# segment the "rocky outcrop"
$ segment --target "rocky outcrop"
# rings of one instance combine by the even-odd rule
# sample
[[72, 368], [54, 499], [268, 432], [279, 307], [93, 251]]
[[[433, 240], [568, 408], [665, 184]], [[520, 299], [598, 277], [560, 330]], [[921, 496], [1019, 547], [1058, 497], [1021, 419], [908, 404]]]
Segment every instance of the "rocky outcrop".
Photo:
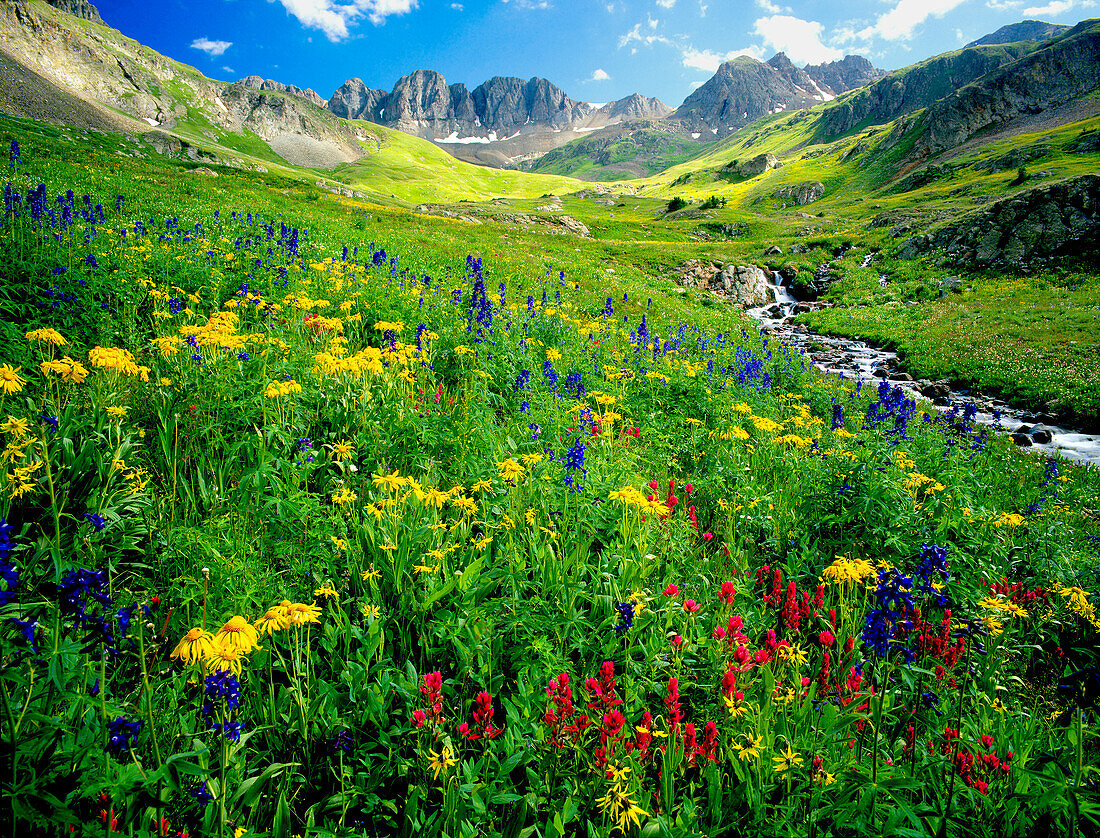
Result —
[[1070, 25], [1054, 24], [1033, 20], [1026, 20], [1017, 23], [1004, 26], [991, 33], [966, 45], [966, 47], [1012, 43], [1024, 41], [1044, 41], [1061, 34], [1070, 29]]
[[824, 184], [819, 181], [808, 181], [800, 183], [786, 185], [774, 190], [773, 196], [780, 199], [792, 199], [796, 205], [807, 205], [820, 199], [825, 193]]
[[[772, 169], [779, 168], [782, 164], [772, 153], [768, 152], [756, 156], [748, 160], [736, 163], [736, 170], [738, 175], [742, 177], [753, 177], [764, 173]], [[734, 164], [732, 163], [725, 168], [732, 168]]]
[[[917, 156], [932, 155], [956, 146], [980, 132], [1003, 125], [1018, 117], [1032, 115], [1090, 94], [1100, 86], [1100, 20], [1082, 21], [1063, 35], [1012, 61], [991, 69], [984, 77], [943, 97], [929, 107], [925, 128], [914, 151]], [[1010, 46], [975, 48], [993, 50], [1014, 48]]]
[[774, 301], [768, 286], [769, 279], [774, 275], [766, 269], [753, 265], [725, 265], [705, 260], [689, 260], [674, 271], [675, 281], [682, 286], [699, 290], [707, 290], [747, 309], [768, 304]]
[[1024, 267], [1054, 259], [1083, 257], [1094, 260], [1100, 255], [1100, 175], [1086, 174], [1027, 190], [970, 213], [934, 231], [906, 240], [899, 249], [898, 256], [912, 258], [943, 249], [945, 262], [965, 267]]
[[901, 116], [929, 106], [996, 69], [1014, 61], [1030, 49], [1031, 45], [1017, 44], [1004, 46], [976, 47], [938, 56], [886, 76], [832, 104], [822, 115], [815, 130], [815, 142], [828, 142], [862, 125], [887, 123]]
[[805, 72], [794, 67], [781, 52], [766, 64], [746, 56], [740, 56], [721, 65], [713, 77], [690, 94], [672, 116], [699, 133], [707, 132], [721, 138], [760, 117], [782, 111], [806, 108], [828, 100], [830, 95], [821, 90]]
[[257, 90], [281, 92], [305, 99], [321, 107], [327, 107], [327, 102], [318, 94], [310, 88], [303, 89], [294, 85], [289, 85], [270, 79], [264, 79], [260, 76], [253, 75], [240, 79], [237, 83]]
[[863, 56], [847, 55], [842, 60], [815, 65], [807, 65], [804, 69], [806, 74], [824, 90], [836, 96], [869, 84], [886, 75], [886, 71], [876, 68]]
[[86, 0], [45, 0], [48, 4], [60, 10], [82, 19], [101, 24], [104, 22], [95, 6]]

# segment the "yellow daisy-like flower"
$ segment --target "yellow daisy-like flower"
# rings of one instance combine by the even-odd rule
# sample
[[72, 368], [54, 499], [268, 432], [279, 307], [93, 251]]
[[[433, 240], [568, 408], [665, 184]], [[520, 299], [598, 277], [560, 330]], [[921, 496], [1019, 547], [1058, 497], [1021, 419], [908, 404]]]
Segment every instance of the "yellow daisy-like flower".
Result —
[[239, 677], [242, 672], [242, 655], [235, 650], [223, 647], [215, 647], [212, 652], [203, 659], [204, 668], [209, 672], [229, 672]]
[[763, 745], [762, 737], [754, 736], [748, 733], [746, 737], [748, 741], [748, 745], [743, 745], [739, 743], [734, 743], [738, 758], [743, 761], [749, 761], [758, 757], [762, 751]]
[[171, 654], [171, 659], [178, 659], [187, 664], [196, 663], [214, 652], [213, 644], [214, 636], [200, 627], [196, 627], [189, 630], [179, 642]]
[[241, 654], [247, 654], [256, 649], [260, 648], [258, 644], [258, 631], [243, 617], [236, 615], [228, 620], [214, 635], [214, 645], [221, 649], [228, 649]]
[[330, 536], [330, 539], [334, 545], [337, 550], [344, 551], [348, 550], [349, 546], [348, 542], [344, 539], [336, 536]]
[[517, 481], [524, 473], [524, 468], [515, 460], [510, 458], [496, 463], [498, 472], [503, 479], [507, 481]]
[[449, 746], [445, 745], [439, 753], [429, 749], [428, 766], [433, 773], [433, 780], [437, 780], [441, 773], [445, 775], [449, 769], [457, 764], [457, 760], [454, 756], [453, 752]]
[[375, 487], [384, 489], [389, 492], [394, 493], [399, 491], [407, 485], [407, 480], [399, 475], [396, 470], [389, 475], [377, 474], [372, 475], [372, 482]]
[[294, 603], [290, 605], [289, 622], [291, 626], [299, 627], [311, 623], [320, 623], [321, 608], [314, 604]]
[[123, 406], [109, 406], [105, 408], [109, 416], [120, 419], [125, 417], [128, 411], [128, 408]]
[[364, 617], [369, 617], [377, 620], [381, 618], [381, 611], [380, 607], [372, 604], [365, 604], [362, 608], [362, 613]]
[[618, 829], [623, 832], [632, 824], [636, 827], [640, 827], [639, 816], [649, 816], [630, 796], [628, 791], [620, 781], [615, 781], [607, 790], [604, 796], [596, 800], [597, 804], [606, 817], [615, 824]]
[[9, 364], [4, 364], [0, 366], [0, 391], [6, 394], [14, 394], [20, 392], [27, 382], [18, 375], [21, 367], [13, 367]]
[[774, 769], [776, 773], [784, 773], [792, 768], [800, 767], [803, 764], [804, 760], [799, 753], [794, 751], [788, 742], [785, 751], [781, 751], [779, 756], [773, 758]]
[[424, 494], [424, 501], [426, 506], [433, 508], [440, 511], [449, 498], [449, 492], [444, 492], [434, 487], [428, 489]]
[[361, 579], [364, 581], [369, 581], [372, 579], [380, 577], [381, 573], [372, 564], [369, 569], [361, 572]]
[[333, 455], [338, 461], [342, 461], [352, 455], [353, 451], [353, 447], [345, 441], [341, 441], [333, 444], [332, 449]]
[[337, 506], [342, 506], [346, 504], [353, 503], [358, 497], [356, 493], [345, 487], [332, 495], [332, 503]]
[[17, 438], [21, 439], [29, 435], [30, 427], [29, 421], [25, 419], [13, 417], [9, 415], [7, 420], [0, 425], [0, 431], [11, 434]]
[[338, 596], [337, 592], [332, 585], [331, 581], [326, 580], [326, 582], [314, 591], [314, 597], [325, 597], [326, 601], [330, 597], [336, 597]]
[[544, 455], [540, 453], [528, 453], [521, 455], [520, 458], [523, 464], [528, 467], [532, 467], [536, 465], [544, 459]]
[[489, 480], [479, 480], [471, 486], [471, 492], [479, 492], [491, 488], [492, 484]]
[[262, 617], [256, 620], [253, 624], [259, 634], [263, 634], [270, 635], [277, 631], [281, 631], [287, 627], [288, 623], [285, 609], [276, 606], [268, 609]]

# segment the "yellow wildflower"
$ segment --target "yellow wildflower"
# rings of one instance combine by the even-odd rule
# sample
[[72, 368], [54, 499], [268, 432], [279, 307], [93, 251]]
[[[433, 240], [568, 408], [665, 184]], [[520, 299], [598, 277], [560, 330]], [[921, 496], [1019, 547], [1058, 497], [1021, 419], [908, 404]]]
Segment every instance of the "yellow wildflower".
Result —
[[0, 392], [7, 394], [14, 394], [20, 392], [27, 382], [18, 375], [22, 367], [17, 367], [13, 368], [10, 364], [0, 365]]
[[214, 644], [219, 648], [227, 648], [242, 654], [247, 654], [256, 649], [260, 648], [258, 644], [258, 632], [244, 617], [234, 615], [218, 631], [214, 636]]
[[453, 752], [449, 746], [444, 745], [439, 753], [429, 749], [428, 767], [433, 771], [433, 780], [437, 780], [442, 772], [445, 776], [448, 770], [457, 764], [457, 760], [454, 756]]
[[189, 630], [179, 642], [170, 656], [173, 659], [178, 659], [187, 664], [196, 663], [214, 652], [213, 642], [214, 636], [200, 627], [196, 627]]
[[773, 758], [774, 769], [776, 773], [784, 773], [790, 769], [795, 767], [799, 767], [803, 764], [804, 760], [798, 753], [794, 751], [788, 742], [785, 752], [780, 752], [781, 755]]
[[330, 580], [326, 580], [326, 582], [314, 591], [314, 597], [325, 597], [327, 599], [331, 597], [337, 597], [338, 595]]
[[25, 333], [28, 341], [39, 341], [48, 343], [54, 346], [62, 346], [67, 344], [66, 339], [58, 332], [51, 328], [42, 328]]
[[256, 620], [253, 624], [259, 634], [265, 634], [270, 635], [277, 631], [281, 631], [287, 627], [288, 623], [285, 609], [278, 607], [273, 607], [268, 609], [262, 617]]
[[338, 461], [342, 461], [352, 455], [353, 451], [353, 447], [345, 441], [341, 441], [333, 444], [332, 448], [333, 454]]
[[498, 472], [503, 479], [507, 481], [516, 481], [524, 474], [524, 468], [516, 461], [510, 458], [496, 463]]
[[111, 417], [121, 419], [125, 417], [128, 411], [128, 408], [123, 406], [106, 406], [106, 411]]

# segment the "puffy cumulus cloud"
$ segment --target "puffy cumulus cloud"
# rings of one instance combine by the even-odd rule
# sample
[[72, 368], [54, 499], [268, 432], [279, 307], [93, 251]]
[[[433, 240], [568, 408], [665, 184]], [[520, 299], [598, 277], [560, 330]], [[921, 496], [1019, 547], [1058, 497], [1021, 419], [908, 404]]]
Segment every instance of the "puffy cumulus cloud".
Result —
[[763, 10], [774, 14], [783, 11], [781, 7], [770, 0], [755, 0], [755, 5]]
[[1036, 6], [1024, 9], [1022, 13], [1025, 17], [1055, 17], [1077, 8], [1085, 9], [1095, 7], [1096, 3], [1089, 0], [1082, 2], [1078, 2], [1078, 0], [1053, 0], [1046, 5], [1042, 6]]
[[931, 17], [942, 17], [967, 0], [900, 0], [893, 8], [879, 16], [873, 25], [853, 33], [855, 37], [866, 40], [877, 37], [889, 41], [907, 40], [912, 38], [915, 28]]
[[737, 57], [743, 55], [759, 60], [763, 58], [763, 48], [755, 46], [723, 53], [717, 53], [710, 50], [698, 50], [689, 45], [681, 50], [682, 63], [686, 67], [714, 73], [720, 65]]
[[205, 37], [201, 37], [193, 41], [190, 46], [206, 53], [211, 56], [221, 56], [232, 46], [232, 42], [217, 40], [211, 40]]
[[838, 60], [844, 57], [843, 50], [828, 46], [820, 39], [825, 27], [817, 21], [809, 21], [787, 15], [774, 15], [769, 17], [756, 19], [753, 32], [763, 39], [765, 43], [784, 53], [796, 64], [815, 64]]
[[601, 68], [597, 68], [589, 79], [585, 80], [589, 82], [598, 81], [605, 81], [611, 78], [609, 74]]
[[670, 9], [674, 7], [676, 0], [656, 0], [656, 4], [661, 7], [666, 9]]
[[418, 7], [418, 0], [353, 0], [347, 3], [337, 3], [332, 0], [279, 0], [288, 13], [295, 17], [304, 27], [321, 30], [330, 41], [336, 42], [349, 37], [349, 27], [364, 17], [376, 25], [382, 25], [389, 16], [405, 14]]

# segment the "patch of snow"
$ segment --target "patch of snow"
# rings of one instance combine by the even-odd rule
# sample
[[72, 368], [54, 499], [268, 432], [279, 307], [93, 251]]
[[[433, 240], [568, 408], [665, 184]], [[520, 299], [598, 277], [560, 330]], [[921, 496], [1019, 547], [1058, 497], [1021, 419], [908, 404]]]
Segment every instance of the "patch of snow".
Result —
[[214, 95], [214, 99], [217, 105], [223, 109], [224, 111], [228, 112], [228, 108], [220, 98], [218, 95]]
[[609, 103], [586, 103], [593, 108], [598, 109], [604, 108]]
[[717, 134], [717, 128], [713, 128], [712, 130], [711, 128], [711, 133], [715, 135]]
[[691, 136], [692, 140], [697, 139], [702, 135], [698, 132], [693, 132]]
[[488, 137], [476, 137], [476, 136], [460, 138], [456, 130], [446, 138], [435, 140], [439, 143], [460, 144], [469, 144], [476, 143], [487, 144], [499, 140], [495, 131], [490, 132]]
[[380, 109], [379, 114], [380, 119], [385, 117], [385, 108], [381, 108], [383, 109]]
[[160, 125], [160, 123], [154, 119], [148, 117], [144, 117], [143, 120], [147, 122], [150, 126], [156, 127]]
[[810, 80], [817, 95], [821, 98], [823, 102], [831, 101], [835, 96], [828, 94], [811, 78]]

